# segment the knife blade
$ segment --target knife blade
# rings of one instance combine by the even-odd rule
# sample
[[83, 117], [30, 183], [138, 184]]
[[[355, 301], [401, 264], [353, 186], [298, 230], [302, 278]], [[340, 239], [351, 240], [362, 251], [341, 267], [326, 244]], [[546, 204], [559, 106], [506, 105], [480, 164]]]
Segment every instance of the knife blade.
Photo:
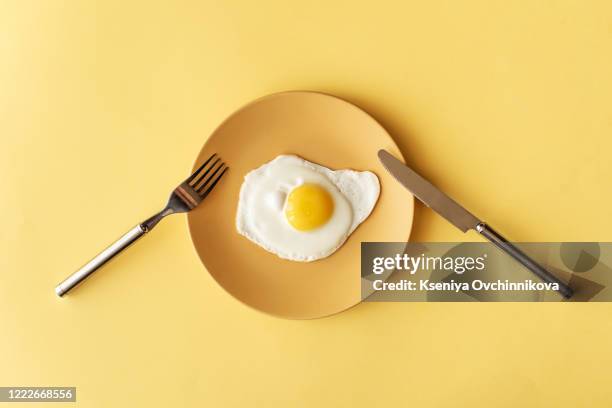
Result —
[[378, 155], [379, 159], [383, 165], [394, 178], [426, 205], [431, 208], [450, 222], [462, 231], [466, 232], [471, 229], [475, 230], [481, 221], [451, 198], [385, 150], [379, 150]]
[[475, 230], [495, 245], [545, 282], [558, 284], [557, 291], [566, 299], [573, 295], [573, 291], [568, 285], [561, 281], [497, 232], [417, 173], [385, 150], [378, 150], [378, 156], [380, 161], [390, 174], [421, 201], [426, 205], [431, 208], [465, 233], [471, 229]]

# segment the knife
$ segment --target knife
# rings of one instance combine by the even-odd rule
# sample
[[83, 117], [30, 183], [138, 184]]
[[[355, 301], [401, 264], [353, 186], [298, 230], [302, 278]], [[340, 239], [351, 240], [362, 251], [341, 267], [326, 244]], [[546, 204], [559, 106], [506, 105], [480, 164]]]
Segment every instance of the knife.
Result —
[[567, 299], [573, 295], [573, 291], [568, 285], [561, 281], [507, 240], [484, 222], [479, 219], [460, 205], [413, 170], [408, 167], [385, 150], [378, 150], [379, 159], [388, 172], [416, 197], [462, 231], [475, 230], [500, 249], [509, 255], [545, 282], [558, 284], [559, 288], [558, 292]]

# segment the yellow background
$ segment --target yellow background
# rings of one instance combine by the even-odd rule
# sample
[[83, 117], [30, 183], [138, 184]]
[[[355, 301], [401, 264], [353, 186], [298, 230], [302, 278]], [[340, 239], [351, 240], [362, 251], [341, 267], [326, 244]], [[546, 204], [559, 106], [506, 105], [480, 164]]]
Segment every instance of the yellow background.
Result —
[[[232, 111], [258, 96], [287, 89], [319, 90], [342, 96], [368, 110], [391, 132], [411, 164], [505, 234], [515, 240], [612, 240], [610, 211], [612, 170], [612, 4], [608, 1], [308, 1], [18, 1], [2, 0], [0, 16], [0, 348], [0, 385], [75, 385], [80, 407], [201, 407], [544, 406], [611, 406], [612, 329], [611, 304], [363, 304], [337, 316], [313, 321], [285, 321], [250, 310], [226, 294], [203, 269], [191, 245], [184, 216], [173, 217], [71, 296], [61, 300], [52, 293], [55, 284], [124, 231], [160, 207], [170, 187], [185, 176], [207, 135]], [[413, 240], [471, 240], [427, 209], [417, 206]]]

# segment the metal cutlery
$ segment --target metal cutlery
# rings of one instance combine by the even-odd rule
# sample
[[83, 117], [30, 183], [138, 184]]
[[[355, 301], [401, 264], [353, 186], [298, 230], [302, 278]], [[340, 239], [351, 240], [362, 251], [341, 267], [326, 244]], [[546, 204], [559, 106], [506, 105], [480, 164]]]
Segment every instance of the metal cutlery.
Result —
[[171, 214], [188, 212], [198, 206], [211, 192], [229, 168], [217, 155], [213, 154], [189, 177], [173, 190], [164, 209], [131, 229], [121, 237], [86, 264], [59, 284], [55, 290], [58, 296], [63, 296], [113, 258], [154, 228], [163, 218]]
[[475, 230], [500, 249], [505, 252], [545, 282], [558, 284], [559, 288], [558, 292], [565, 298], [570, 298], [573, 294], [573, 290], [568, 285], [561, 281], [485, 223], [476, 217], [440, 190], [385, 150], [379, 150], [378, 155], [379, 159], [385, 168], [407, 189], [426, 205], [438, 213], [462, 231], [466, 232], [471, 229]]

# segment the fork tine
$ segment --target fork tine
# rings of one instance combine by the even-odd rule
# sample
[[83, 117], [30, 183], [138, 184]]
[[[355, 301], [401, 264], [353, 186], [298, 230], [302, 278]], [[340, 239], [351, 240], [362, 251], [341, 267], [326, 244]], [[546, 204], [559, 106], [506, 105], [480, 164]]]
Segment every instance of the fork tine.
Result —
[[215, 171], [203, 181], [199, 186], [194, 184], [193, 188], [198, 192], [202, 191], [206, 185], [210, 182], [224, 165], [223, 161], [215, 168], [217, 161], [213, 165], [206, 173], [207, 175], [211, 170]]
[[209, 173], [217, 164], [222, 159], [218, 158], [217, 158], [207, 170], [201, 174], [199, 176], [194, 182], [189, 184], [194, 188], [195, 189], [196, 189], [198, 185]]
[[[229, 167], [226, 166], [220, 174], [218, 175], [216, 179], [214, 179], [207, 189], [202, 192], [199, 190], [198, 192], [202, 198], [203, 199], [211, 192], [229, 168]], [[219, 167], [219, 168], [215, 173], [216, 174], [221, 167]], [[214, 175], [210, 177], [212, 178], [215, 176]]]
[[190, 183], [202, 170], [216, 155], [216, 153], [213, 153], [194, 173], [185, 181], [188, 183]]

